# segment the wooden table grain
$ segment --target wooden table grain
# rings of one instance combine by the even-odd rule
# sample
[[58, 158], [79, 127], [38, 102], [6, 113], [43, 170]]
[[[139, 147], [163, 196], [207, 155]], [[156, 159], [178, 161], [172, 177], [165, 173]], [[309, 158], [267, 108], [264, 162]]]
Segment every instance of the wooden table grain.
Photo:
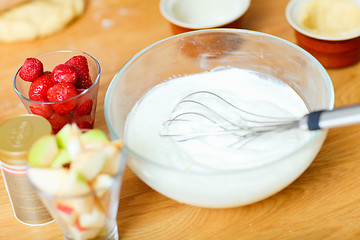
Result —
[[[119, 228], [120, 239], [198, 239], [215, 240], [219, 239], [232, 240], [267, 240], [360, 239], [360, 125], [331, 130], [320, 152], [310, 167], [295, 182], [279, 193], [267, 199], [251, 205], [229, 209], [206, 209], [180, 204], [159, 194], [147, 186], [128, 169], [125, 171], [117, 220]], [[95, 127], [107, 131], [104, 115], [104, 98], [111, 79], [126, 61], [139, 51], [152, 43], [172, 35], [170, 26], [161, 15], [158, 6], [160, 0], [90, 0], [88, 4], [85, 14], [62, 31], [52, 36], [28, 42], [14, 43], [0, 43], [0, 122], [12, 117], [26, 112], [13, 89], [13, 76], [26, 57], [35, 56], [50, 51], [64, 49], [75, 49], [88, 52], [100, 61], [102, 73], [97, 109]], [[294, 33], [285, 18], [285, 8], [288, 0], [253, 0], [239, 27], [271, 34], [295, 43]], [[62, 239], [61, 232], [55, 222], [43, 226], [33, 227], [22, 224], [15, 219], [2, 178], [0, 178], [0, 240]], [[336, 106], [360, 103], [360, 63], [349, 67], [340, 69], [327, 69], [334, 85]]]

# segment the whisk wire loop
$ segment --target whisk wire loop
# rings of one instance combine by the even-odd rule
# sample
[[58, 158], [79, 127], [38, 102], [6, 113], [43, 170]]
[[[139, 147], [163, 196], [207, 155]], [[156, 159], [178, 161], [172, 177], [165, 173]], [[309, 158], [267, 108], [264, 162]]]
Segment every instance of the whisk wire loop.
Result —
[[[262, 115], [247, 111], [233, 104], [229, 101], [213, 92], [207, 91], [197, 91], [189, 94], [180, 100], [174, 108], [172, 114], [176, 116], [164, 122], [164, 132], [159, 136], [168, 137], [174, 137], [176, 141], [187, 141], [199, 138], [217, 135], [224, 135], [235, 136], [235, 141], [229, 146], [238, 145], [242, 146], [252, 141], [257, 137], [270, 133], [287, 131], [295, 128], [303, 130], [314, 131], [318, 130], [345, 126], [360, 123], [360, 104], [356, 104], [351, 106], [345, 106], [330, 110], [325, 109], [311, 112], [299, 118], [295, 118], [271, 116]], [[194, 99], [197, 95], [205, 95], [204, 101], [210, 97], [218, 101], [225, 110], [235, 109], [237, 114], [229, 114], [233, 117], [230, 121], [228, 114], [221, 113], [204, 103]], [[191, 110], [181, 111], [181, 105], [188, 103], [194, 104], [199, 112]], [[178, 129], [174, 123], [183, 123], [187, 126], [180, 126]], [[183, 132], [184, 129], [190, 129], [190, 132]], [[180, 129], [180, 133], [175, 131]], [[189, 116], [189, 118], [183, 118]]]
[[[216, 93], [208, 91], [196, 91], [187, 95], [176, 104], [172, 112], [173, 117], [163, 123], [166, 132], [160, 134], [160, 136], [167, 137], [175, 137], [178, 142], [187, 141], [203, 137], [221, 135], [228, 135], [230, 134], [236, 137], [234, 142], [229, 145], [234, 145], [241, 141], [248, 140], [252, 138], [260, 136], [269, 132], [280, 131], [285, 131], [293, 128], [298, 125], [298, 120], [280, 117], [265, 116], [247, 111], [236, 106]], [[208, 105], [192, 98], [197, 95], [205, 95], [221, 102], [224, 107], [229, 107], [238, 111], [236, 122], [230, 119]], [[186, 129], [190, 128], [191, 132], [174, 132], [168, 130], [173, 126], [172, 125], [178, 123], [188, 124]], [[188, 111], [182, 112], [179, 110], [182, 104], [191, 104], [195, 106], [198, 111]], [[207, 131], [203, 129], [207, 127]]]

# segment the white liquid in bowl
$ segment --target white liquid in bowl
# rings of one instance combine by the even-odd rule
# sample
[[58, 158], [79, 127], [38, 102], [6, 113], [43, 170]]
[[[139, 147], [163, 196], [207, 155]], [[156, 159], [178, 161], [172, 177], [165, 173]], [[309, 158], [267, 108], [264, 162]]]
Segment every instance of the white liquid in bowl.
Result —
[[[229, 207], [247, 204], [264, 198], [280, 190], [299, 176], [310, 164], [322, 144], [321, 140], [301, 151], [296, 151], [312, 138], [314, 133], [296, 129], [289, 131], [264, 135], [239, 148], [229, 147], [229, 142], [233, 141], [235, 136], [225, 136], [202, 138], [178, 143], [177, 139], [159, 136], [164, 132], [164, 122], [174, 116], [173, 110], [175, 106], [183, 97], [192, 92], [203, 90], [214, 92], [246, 110], [266, 115], [286, 117], [300, 117], [308, 112], [304, 103], [294, 90], [285, 84], [270, 78], [265, 78], [255, 73], [235, 68], [229, 69], [196, 74], [171, 80], [158, 85], [149, 91], [134, 107], [127, 118], [124, 137], [126, 145], [134, 152], [156, 163], [154, 164], [144, 161], [129, 160], [129, 165], [139, 177], [152, 187], [162, 193], [181, 202], [204, 207]], [[205, 99], [200, 99], [229, 118], [237, 117], [222, 102]], [[165, 128], [165, 131], [186, 132], [189, 126], [180, 124], [170, 128]], [[188, 105], [183, 105], [179, 111], [192, 111], [198, 109]]]

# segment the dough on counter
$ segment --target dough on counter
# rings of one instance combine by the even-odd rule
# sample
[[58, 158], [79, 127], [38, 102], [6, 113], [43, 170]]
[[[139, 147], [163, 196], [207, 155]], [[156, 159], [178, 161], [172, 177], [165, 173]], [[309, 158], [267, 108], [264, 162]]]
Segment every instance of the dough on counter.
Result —
[[85, 8], [85, 0], [33, 0], [17, 6], [0, 13], [0, 41], [7, 42], [13, 42], [31, 40], [42, 37], [47, 36], [59, 31], [69, 24], [71, 21], [83, 13]]

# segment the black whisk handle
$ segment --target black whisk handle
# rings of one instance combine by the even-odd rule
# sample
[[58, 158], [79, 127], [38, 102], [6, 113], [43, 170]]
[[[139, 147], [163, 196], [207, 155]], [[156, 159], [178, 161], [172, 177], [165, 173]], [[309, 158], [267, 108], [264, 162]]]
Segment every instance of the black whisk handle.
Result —
[[307, 114], [307, 124], [308, 130], [317, 130], [321, 129], [320, 124], [320, 118], [324, 110], [320, 111], [318, 111]]
[[324, 110], [312, 112], [304, 116], [304, 118], [300, 122], [300, 128], [305, 128], [309, 130], [314, 130], [325, 129], [344, 126], [360, 123], [360, 104], [356, 105], [348, 106], [344, 107], [336, 108], [332, 110]]

